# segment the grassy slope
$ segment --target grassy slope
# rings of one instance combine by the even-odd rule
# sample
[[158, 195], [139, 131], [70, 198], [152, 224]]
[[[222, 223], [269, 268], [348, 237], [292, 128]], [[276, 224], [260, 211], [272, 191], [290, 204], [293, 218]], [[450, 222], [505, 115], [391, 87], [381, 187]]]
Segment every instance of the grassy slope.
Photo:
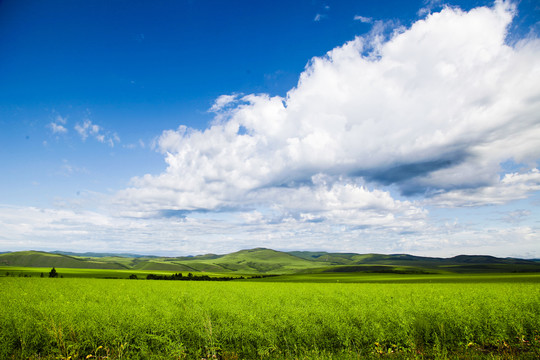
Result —
[[421, 269], [428, 272], [445, 272], [468, 273], [495, 272], [540, 272], [540, 264], [538, 261], [509, 258], [498, 258], [490, 256], [467, 256], [463, 255], [447, 258], [420, 257], [406, 254], [387, 255], [379, 254], [328, 253], [320, 252], [290, 252], [296, 256], [320, 263], [322, 266], [327, 267], [327, 271], [331, 271], [342, 272], [347, 265], [351, 268], [350, 272], [363, 271], [360, 266], [381, 266], [381, 265], [413, 269]]
[[269, 249], [258, 248], [256, 249], [244, 250], [229, 254], [217, 259], [210, 261], [213, 263], [230, 270], [249, 273], [266, 273], [270, 274], [281, 273], [291, 273], [301, 269], [314, 268], [320, 265], [311, 261], [299, 258], [290, 254]]
[[136, 264], [132, 269], [141, 270], [162, 270], [182, 272], [191, 272], [196, 270], [190, 267], [179, 264], [171, 263], [170, 262], [156, 261], [150, 260], [152, 261], [143, 261]]
[[[211, 254], [207, 255], [193, 257], [173, 258], [164, 258], [159, 260], [153, 260], [153, 264], [162, 263], [160, 269], [165, 269], [165, 264], [184, 267], [194, 271], [251, 274], [273, 274], [292, 273], [299, 270], [320, 267], [319, 263], [299, 258], [290, 254], [269, 249], [256, 248], [258, 249], [243, 250], [229, 254], [220, 256]], [[138, 265], [138, 269], [147, 269], [141, 265]]]
[[116, 262], [103, 262], [92, 260], [82, 260], [78, 258], [70, 256], [34, 251], [23, 251], [11, 253], [0, 254], [0, 266], [11, 266], [34, 267], [53, 267], [74, 268], [97, 269], [125, 269], [126, 267]]

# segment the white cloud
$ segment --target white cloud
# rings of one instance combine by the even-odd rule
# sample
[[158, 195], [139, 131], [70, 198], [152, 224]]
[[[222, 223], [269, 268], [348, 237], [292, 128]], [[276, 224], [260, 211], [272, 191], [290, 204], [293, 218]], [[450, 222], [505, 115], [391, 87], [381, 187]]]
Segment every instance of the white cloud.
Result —
[[519, 227], [484, 226], [478, 229], [471, 227], [442, 226], [433, 228], [418, 236], [403, 237], [393, 244], [398, 252], [407, 253], [414, 253], [432, 256], [441, 256], [448, 257], [463, 254], [475, 255], [485, 254], [503, 257], [536, 258], [540, 252], [540, 239], [537, 229], [525, 226]]
[[90, 172], [85, 168], [83, 167], [78, 167], [71, 164], [68, 160], [64, 159], [63, 158], [62, 163], [62, 164], [59, 169], [57, 173], [57, 174], [68, 177], [78, 173], [87, 174]]
[[120, 142], [119, 136], [115, 133], [108, 132], [104, 132], [104, 129], [98, 125], [93, 123], [89, 119], [85, 119], [82, 124], [78, 123], [75, 125], [75, 129], [80, 136], [84, 142], [89, 136], [95, 138], [98, 142], [107, 144], [112, 148], [116, 143]]
[[[268, 221], [267, 215], [258, 211], [249, 211], [226, 214], [221, 217], [206, 213], [195, 213], [177, 217], [131, 218], [96, 211], [5, 206], [0, 205], [0, 247], [5, 250], [19, 250], [24, 249], [81, 251], [126, 252], [147, 254], [181, 255], [209, 253], [224, 253], [257, 246], [286, 250], [304, 249], [353, 252], [408, 253], [420, 255], [451, 256], [465, 253], [472, 254], [489, 254], [497, 256], [538, 257], [540, 253], [540, 241], [538, 229], [525, 226], [490, 226], [479, 228], [455, 224], [443, 224], [439, 226], [424, 224], [411, 226], [398, 219], [393, 228], [390, 221], [383, 218], [380, 224], [373, 224], [353, 226], [314, 219], [307, 216], [300, 218], [288, 217], [279, 222]], [[508, 247], [508, 238], [512, 239], [512, 247]], [[419, 231], [411, 231], [415, 226]]]
[[435, 9], [441, 6], [442, 4], [442, 0], [424, 0], [424, 7], [420, 9], [417, 13], [420, 16], [424, 16], [430, 13]]
[[443, 207], [459, 207], [472, 206], [495, 205], [505, 204], [510, 201], [527, 198], [532, 193], [540, 190], [540, 171], [535, 168], [524, 174], [514, 173], [505, 174], [503, 178], [499, 181], [490, 185], [477, 188], [467, 189], [458, 189], [437, 195], [427, 201], [431, 204]]
[[67, 122], [67, 118], [65, 117], [63, 117], [59, 115], [57, 115], [55, 119], [56, 123], [59, 123], [65, 125]]
[[77, 132], [81, 137], [83, 141], [87, 139], [89, 135], [93, 135], [95, 136], [99, 135], [100, 127], [97, 125], [93, 124], [90, 120], [86, 119], [81, 126], [81, 124], [76, 124], [75, 129]]
[[231, 95], [222, 95], [217, 98], [211, 108], [210, 111], [215, 112], [220, 112], [227, 108], [227, 107], [232, 105], [235, 104], [237, 99], [238, 99], [239, 95], [235, 94]]
[[362, 184], [356, 184], [343, 179], [337, 181], [318, 175], [313, 178], [311, 186], [305, 185], [293, 188], [271, 188], [257, 192], [253, 192], [249, 198], [249, 203], [260, 203], [267, 204], [281, 218], [291, 217], [297, 220], [327, 222], [334, 225], [355, 226], [375, 226], [393, 228], [399, 228], [415, 231], [414, 227], [423, 225], [427, 212], [418, 205], [409, 201], [400, 201], [393, 199], [389, 192], [378, 190], [369, 190]]
[[528, 218], [531, 214], [531, 211], [522, 209], [518, 209], [518, 210], [508, 212], [505, 216], [501, 218], [502, 221], [507, 222], [513, 224], [517, 224], [523, 221]]
[[48, 126], [51, 130], [53, 134], [64, 134], [68, 132], [67, 128], [64, 126], [67, 122], [67, 118], [57, 115], [55, 119], [55, 120], [48, 124]]
[[368, 24], [373, 22], [373, 19], [370, 17], [366, 17], [359, 15], [355, 15], [354, 18], [355, 21], [359, 21], [363, 23], [368, 23]]
[[[360, 37], [329, 52], [325, 57], [313, 58], [300, 78], [297, 86], [284, 97], [263, 95], [226, 95], [218, 98], [212, 109], [219, 113], [211, 128], [201, 131], [180, 126], [177, 130], [166, 130], [155, 143], [166, 156], [167, 169], [163, 174], [133, 178], [132, 187], [119, 194], [119, 201], [142, 205], [145, 210], [165, 208], [187, 210], [243, 207], [251, 201], [258, 204], [266, 193], [287, 188], [317, 188], [311, 179], [317, 174], [348, 179], [353, 183], [363, 181], [376, 186], [393, 184], [405, 194], [438, 194], [439, 205], [451, 204], [442, 200], [460, 191], [480, 193], [496, 185], [501, 168], [500, 163], [511, 159], [528, 164], [531, 170], [540, 156], [538, 141], [540, 134], [540, 41], [530, 38], [513, 47], [505, 44], [506, 30], [513, 17], [513, 6], [498, 1], [493, 8], [481, 7], [468, 12], [447, 8], [413, 24], [410, 29], [397, 31], [387, 42], [376, 36]], [[523, 192], [511, 190], [504, 198], [484, 197], [498, 203], [521, 197]], [[512, 189], [519, 184], [507, 184]]]
[[67, 133], [68, 130], [63, 126], [63, 125], [52, 122], [49, 125], [54, 135], [55, 134], [62, 134]]

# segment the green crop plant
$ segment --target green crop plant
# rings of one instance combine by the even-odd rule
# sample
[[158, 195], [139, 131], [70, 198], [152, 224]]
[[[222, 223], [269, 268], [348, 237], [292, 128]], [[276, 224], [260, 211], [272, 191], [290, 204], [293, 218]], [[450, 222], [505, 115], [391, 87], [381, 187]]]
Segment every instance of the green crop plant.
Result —
[[236, 281], [220, 282], [73, 279], [1, 277], [0, 282], [0, 359], [7, 359], [222, 359], [273, 359], [458, 358], [538, 358], [540, 354], [540, 287], [535, 282], [447, 283], [364, 283], [292, 283]]

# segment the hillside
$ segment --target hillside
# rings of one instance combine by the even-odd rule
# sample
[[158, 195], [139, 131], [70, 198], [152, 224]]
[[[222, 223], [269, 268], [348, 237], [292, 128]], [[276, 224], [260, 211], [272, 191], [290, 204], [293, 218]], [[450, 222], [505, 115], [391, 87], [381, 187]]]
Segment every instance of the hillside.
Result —
[[0, 266], [36, 267], [49, 267], [70, 268], [93, 269], [126, 269], [127, 267], [112, 261], [107, 262], [97, 261], [90, 259], [86, 260], [66, 255], [65, 255], [34, 251], [24, 251], [20, 252], [16, 252], [0, 254]]
[[325, 271], [331, 271], [342, 272], [344, 268], [354, 269], [356, 266], [364, 266], [364, 268], [357, 267], [355, 271], [364, 271], [366, 265], [374, 266], [379, 265], [418, 268], [455, 272], [540, 272], [540, 264], [538, 261], [512, 258], [499, 258], [491, 256], [473, 255], [460, 255], [449, 258], [423, 257], [404, 254], [395, 254], [391, 255], [375, 254], [333, 253], [317, 252], [297, 251], [290, 254], [319, 263], [323, 266], [329, 268]]
[[0, 254], [0, 266], [77, 268], [82, 269], [115, 269], [149, 271], [198, 272], [249, 274], [279, 274], [335, 272], [376, 272], [407, 273], [415, 274], [448, 272], [455, 273], [475, 273], [490, 272], [494, 273], [529, 272], [540, 272], [540, 261], [486, 256], [461, 255], [449, 258], [422, 257], [405, 254], [397, 254], [391, 255], [375, 254], [335, 253], [301, 251], [283, 252], [262, 248], [256, 248], [223, 255], [212, 254], [184, 257], [163, 257], [138, 255], [133, 257], [91, 253], [67, 255], [59, 252], [51, 253], [36, 251], [25, 251]]
[[256, 249], [244, 250], [229, 254], [217, 259], [211, 261], [216, 264], [232, 271], [247, 272], [272, 273], [290, 273], [302, 269], [313, 268], [319, 265], [311, 261], [300, 258], [290, 254], [269, 249], [257, 248]]

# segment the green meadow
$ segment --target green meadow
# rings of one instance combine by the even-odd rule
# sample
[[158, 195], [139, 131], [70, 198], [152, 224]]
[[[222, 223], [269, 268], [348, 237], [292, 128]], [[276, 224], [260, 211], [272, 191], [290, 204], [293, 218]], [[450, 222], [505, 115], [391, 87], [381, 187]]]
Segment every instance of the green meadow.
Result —
[[466, 283], [470, 284], [481, 283], [540, 283], [540, 274], [536, 273], [529, 274], [523, 273], [518, 274], [504, 273], [457, 274], [453, 273], [427, 274], [401, 274], [369, 273], [314, 273], [310, 274], [302, 274], [286, 275], [256, 279], [250, 279], [250, 281], [265, 282], [310, 283], [363, 283], [386, 284], [445, 283]]
[[435, 274], [427, 275], [342, 273], [289, 275], [259, 279], [222, 282], [168, 281], [76, 278], [0, 277], [0, 359], [379, 359], [431, 359], [460, 358], [537, 359], [540, 355], [540, 278], [539, 274], [491, 275]]
[[[104, 269], [92, 269], [70, 268], [59, 268], [54, 268], [58, 271], [59, 277], [66, 278], [86, 278], [109, 279], [128, 279], [131, 275], [135, 275], [141, 279], [145, 279], [148, 274], [163, 275], [170, 275], [176, 273], [175, 271], [159, 270], [128, 270], [124, 269], [120, 270]], [[9, 277], [40, 277], [43, 273], [43, 277], [47, 277], [52, 267], [0, 267], [0, 276]], [[190, 272], [195, 276], [207, 275], [211, 277], [239, 277], [243, 275], [239, 274], [235, 274], [200, 272]], [[188, 274], [188, 272], [184, 272], [184, 276]]]

